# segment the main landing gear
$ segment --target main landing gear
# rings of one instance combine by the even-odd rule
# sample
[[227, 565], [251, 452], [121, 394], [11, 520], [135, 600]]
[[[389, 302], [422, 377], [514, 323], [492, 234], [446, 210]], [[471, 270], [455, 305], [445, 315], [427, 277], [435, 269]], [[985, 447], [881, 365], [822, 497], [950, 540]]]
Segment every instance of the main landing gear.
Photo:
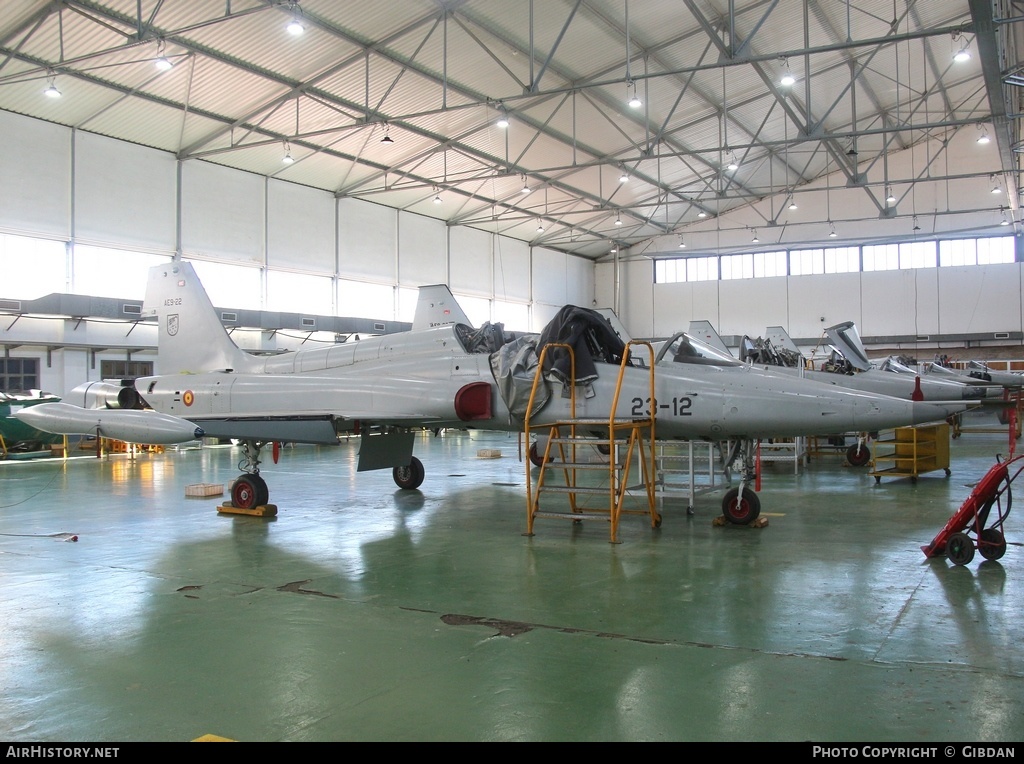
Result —
[[748, 487], [756, 478], [756, 467], [755, 462], [756, 442], [752, 440], [741, 440], [731, 443], [725, 462], [726, 471], [739, 459], [741, 474], [740, 483], [726, 492], [722, 504], [722, 512], [728, 522], [739, 525], [748, 525], [754, 522], [760, 514], [760, 501], [757, 493]]
[[[259, 470], [261, 449], [268, 442], [248, 439], [240, 441], [243, 454], [238, 466], [242, 474], [234, 482], [231, 489], [230, 506], [224, 505], [223, 510], [235, 509], [250, 513], [260, 507], [269, 505], [269, 489]], [[398, 487], [404, 490], [415, 490], [422, 484], [425, 476], [425, 470], [421, 461], [413, 455], [409, 464], [405, 466], [394, 467], [392, 472], [394, 481]]]
[[243, 440], [241, 444], [243, 451], [243, 457], [239, 464], [239, 468], [243, 473], [235, 481], [231, 489], [231, 507], [243, 510], [250, 510], [269, 504], [269, 490], [266, 483], [259, 473], [260, 460], [259, 455], [264, 442], [252, 440]]
[[413, 455], [409, 466], [393, 467], [393, 477], [394, 481], [398, 487], [404, 490], [412, 490], [417, 488], [422, 484], [425, 474], [425, 470], [420, 460]]

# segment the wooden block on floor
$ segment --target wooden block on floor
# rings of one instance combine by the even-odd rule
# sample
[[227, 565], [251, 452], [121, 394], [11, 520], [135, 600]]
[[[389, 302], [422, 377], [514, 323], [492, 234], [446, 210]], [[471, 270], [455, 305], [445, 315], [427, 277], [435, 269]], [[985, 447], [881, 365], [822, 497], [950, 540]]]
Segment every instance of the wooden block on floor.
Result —
[[478, 449], [478, 458], [501, 458], [501, 449]]
[[272, 517], [277, 515], [278, 507], [273, 504], [260, 505], [250, 509], [246, 509], [234, 507], [231, 502], [225, 502], [216, 508], [219, 514], [232, 514], [262, 517]]

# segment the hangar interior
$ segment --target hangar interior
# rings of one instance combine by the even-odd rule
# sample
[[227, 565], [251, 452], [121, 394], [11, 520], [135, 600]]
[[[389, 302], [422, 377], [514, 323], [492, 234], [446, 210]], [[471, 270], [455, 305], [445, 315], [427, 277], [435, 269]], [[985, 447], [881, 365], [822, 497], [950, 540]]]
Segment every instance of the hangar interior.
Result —
[[[777, 2], [759, 0], [444, 2], [18, 0], [0, 20], [0, 339], [5, 385], [65, 393], [84, 382], [162, 374], [157, 324], [142, 311], [147, 269], [180, 258], [193, 263], [232, 340], [252, 354], [277, 354], [410, 330], [419, 286], [447, 284], [475, 326], [497, 321], [513, 332], [540, 332], [564, 305], [612, 308], [631, 335], [657, 341], [706, 319], [732, 344], [780, 325], [809, 352], [830, 324], [854, 320], [870, 354], [949, 355], [1024, 368], [1024, 251], [1020, 236], [1020, 3], [1009, 0]], [[181, 447], [83, 451], [73, 439], [62, 458], [0, 459], [6, 667], [0, 724], [4, 739], [32, 742], [451, 740], [783, 740], [1002, 743], [1024, 738], [1019, 520], [1007, 516], [1005, 557], [958, 565], [920, 553], [997, 461], [1015, 455], [1018, 435], [989, 407], [949, 427], [949, 467], [889, 480], [843, 461], [845, 444], [804, 442], [758, 465], [763, 526], [719, 526], [718, 498], [730, 480], [711, 445], [692, 441], [687, 457], [712, 484], [658, 495], [659, 527], [627, 517], [614, 544], [602, 524], [543, 522], [527, 537], [528, 446], [520, 434], [455, 428], [417, 433], [414, 446], [429, 473], [421, 488], [398, 491], [386, 471], [358, 472], [359, 438], [343, 436], [335, 446], [289, 444], [263, 462], [281, 511], [271, 518], [221, 514], [217, 498], [186, 496], [190, 485], [231, 485], [240, 459], [238, 444], [197, 441]]]

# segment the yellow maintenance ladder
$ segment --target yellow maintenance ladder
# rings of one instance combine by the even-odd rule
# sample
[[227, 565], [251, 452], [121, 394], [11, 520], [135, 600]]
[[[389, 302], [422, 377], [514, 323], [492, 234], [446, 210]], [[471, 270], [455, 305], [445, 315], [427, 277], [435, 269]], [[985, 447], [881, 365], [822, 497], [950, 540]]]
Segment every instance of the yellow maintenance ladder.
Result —
[[[527, 511], [527, 536], [534, 536], [534, 522], [538, 517], [570, 519], [577, 522], [586, 519], [602, 519], [610, 522], [610, 543], [618, 543], [618, 525], [622, 514], [649, 514], [652, 528], [660, 528], [661, 518], [655, 507], [655, 457], [654, 450], [656, 414], [654, 372], [654, 349], [648, 341], [632, 340], [627, 343], [620, 366], [608, 418], [580, 418], [576, 416], [575, 356], [570, 345], [551, 342], [542, 348], [530, 395], [524, 424], [527, 444], [533, 431], [549, 430], [534, 488], [530, 460], [526, 459]], [[530, 418], [537, 390], [542, 380], [546, 353], [552, 347], [566, 348], [570, 357], [569, 414], [568, 419], [532, 426]], [[633, 345], [644, 345], [650, 354], [648, 412], [644, 417], [616, 417], [618, 401]], [[642, 483], [634, 488], [643, 487], [647, 505], [643, 509], [626, 507], [629, 474], [634, 458], [638, 461]], [[543, 493], [568, 494], [569, 512], [540, 511], [540, 498]], [[608, 447], [608, 462], [587, 462], [580, 460], [580, 451], [596, 445]], [[603, 470], [607, 472], [607, 486], [580, 485], [579, 477], [588, 470]], [[599, 509], [582, 506], [576, 498], [585, 495], [603, 495], [608, 497], [608, 507]], [[560, 470], [564, 477], [564, 485], [547, 484], [548, 470]], [[607, 437], [594, 437], [591, 433], [596, 430], [607, 432]], [[620, 458], [618, 444], [625, 445], [625, 453]]]

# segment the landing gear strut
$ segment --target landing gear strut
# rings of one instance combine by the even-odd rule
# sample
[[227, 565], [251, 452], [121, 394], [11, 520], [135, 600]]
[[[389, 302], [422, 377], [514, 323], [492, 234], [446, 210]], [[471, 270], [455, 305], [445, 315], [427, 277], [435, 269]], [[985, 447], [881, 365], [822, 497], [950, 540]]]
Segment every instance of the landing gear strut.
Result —
[[265, 442], [253, 440], [243, 440], [241, 444], [243, 451], [243, 457], [239, 463], [238, 468], [244, 473], [235, 480], [231, 490], [231, 502], [234, 507], [241, 509], [252, 509], [258, 506], [269, 504], [269, 489], [263, 478], [259, 475], [260, 451]]
[[758, 517], [760, 512], [760, 501], [757, 493], [747, 487], [756, 480], [755, 454], [756, 442], [752, 440], [742, 440], [734, 442], [731, 447], [726, 458], [725, 469], [730, 470], [735, 461], [739, 460], [741, 473], [740, 484], [726, 492], [722, 504], [722, 512], [728, 522], [739, 525], [748, 525]]

